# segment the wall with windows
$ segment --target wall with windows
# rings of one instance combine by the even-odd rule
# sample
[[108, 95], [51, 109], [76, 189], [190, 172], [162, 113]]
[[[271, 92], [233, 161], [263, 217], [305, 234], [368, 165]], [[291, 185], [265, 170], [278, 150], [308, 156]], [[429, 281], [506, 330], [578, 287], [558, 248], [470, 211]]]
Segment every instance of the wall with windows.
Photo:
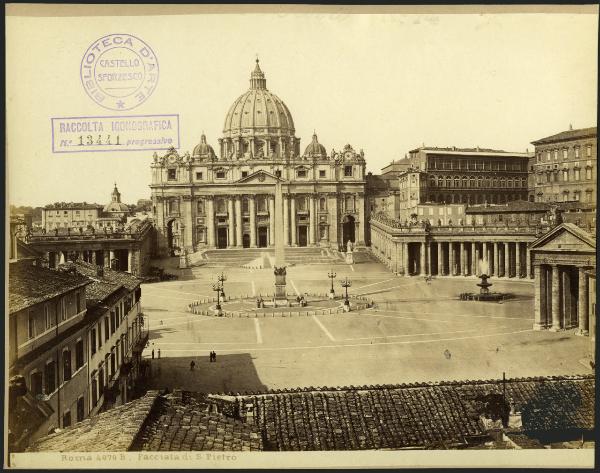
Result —
[[534, 194], [536, 202], [567, 202], [576, 201], [591, 204], [596, 204], [597, 160], [597, 139], [592, 137], [578, 139], [566, 140], [555, 142], [539, 144], [535, 146], [535, 175], [534, 179], [535, 185]]

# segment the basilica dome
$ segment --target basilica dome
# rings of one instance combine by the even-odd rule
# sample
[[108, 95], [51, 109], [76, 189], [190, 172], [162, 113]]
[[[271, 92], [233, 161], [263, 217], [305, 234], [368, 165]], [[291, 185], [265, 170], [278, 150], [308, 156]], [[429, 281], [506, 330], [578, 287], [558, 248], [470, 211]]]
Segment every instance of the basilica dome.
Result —
[[213, 148], [207, 143], [205, 134], [203, 133], [201, 136], [201, 141], [193, 150], [193, 156], [198, 157], [202, 157], [213, 158], [215, 155]]
[[239, 136], [242, 132], [251, 133], [267, 133], [271, 135], [293, 137], [295, 132], [293, 120], [289, 109], [281, 99], [267, 89], [265, 76], [260, 67], [257, 58], [255, 69], [251, 74], [249, 90], [236, 99], [226, 115], [223, 130], [224, 139]]
[[308, 157], [325, 158], [327, 157], [327, 153], [325, 147], [319, 143], [316, 133], [314, 132], [311, 143], [307, 147], [305, 151], [304, 156]]

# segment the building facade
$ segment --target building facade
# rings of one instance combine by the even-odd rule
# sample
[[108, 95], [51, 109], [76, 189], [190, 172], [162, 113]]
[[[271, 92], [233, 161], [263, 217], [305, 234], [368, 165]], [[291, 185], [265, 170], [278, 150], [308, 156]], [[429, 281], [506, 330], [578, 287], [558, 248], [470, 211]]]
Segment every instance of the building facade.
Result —
[[590, 328], [595, 328], [595, 305], [596, 301], [595, 286], [596, 255], [595, 244], [595, 236], [570, 223], [563, 223], [531, 244], [531, 249], [535, 274], [535, 287], [534, 330], [549, 329], [553, 331], [575, 329], [582, 335], [588, 335]]
[[[218, 153], [208, 144], [204, 135], [191, 154], [180, 155], [174, 148], [161, 157], [155, 154], [153, 158], [151, 191], [159, 254], [166, 255], [206, 248], [223, 248], [268, 247], [274, 245], [276, 232], [282, 232], [285, 246], [321, 246], [337, 248], [349, 240], [360, 246], [365, 243], [365, 159], [362, 150], [357, 152], [348, 144], [339, 153], [334, 150], [328, 153], [315, 134], [302, 154], [300, 148], [300, 139], [296, 137], [292, 115], [284, 102], [266, 88], [266, 79], [257, 62], [251, 76], [249, 90], [236, 99], [226, 115], [222, 137], [218, 141]], [[282, 224], [274, 225], [274, 195], [276, 182], [282, 182], [284, 212]]]
[[62, 203], [47, 204], [42, 210], [42, 228], [46, 231], [50, 231], [59, 228], [70, 228], [87, 227], [87, 225], [94, 225], [100, 215], [102, 210], [102, 206], [97, 204], [90, 204], [85, 202], [81, 203]]
[[478, 148], [472, 149], [422, 147], [410, 151], [408, 156], [409, 168], [399, 176], [399, 187], [402, 205], [409, 211], [418, 203], [474, 204], [491, 203], [504, 203], [514, 200], [527, 200], [528, 190], [528, 161], [531, 153], [520, 153]]
[[566, 131], [531, 142], [535, 147], [535, 202], [564, 202], [573, 201], [596, 205], [597, 165], [597, 128], [595, 127], [573, 130], [572, 127]]

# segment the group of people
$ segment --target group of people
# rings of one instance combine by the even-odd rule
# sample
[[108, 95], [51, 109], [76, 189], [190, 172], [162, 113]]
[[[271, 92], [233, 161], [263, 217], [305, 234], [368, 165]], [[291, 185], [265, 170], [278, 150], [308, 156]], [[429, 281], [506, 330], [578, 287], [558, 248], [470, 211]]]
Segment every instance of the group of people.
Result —
[[211, 351], [209, 355], [209, 361], [212, 362], [216, 362], [216, 353], [213, 351]]

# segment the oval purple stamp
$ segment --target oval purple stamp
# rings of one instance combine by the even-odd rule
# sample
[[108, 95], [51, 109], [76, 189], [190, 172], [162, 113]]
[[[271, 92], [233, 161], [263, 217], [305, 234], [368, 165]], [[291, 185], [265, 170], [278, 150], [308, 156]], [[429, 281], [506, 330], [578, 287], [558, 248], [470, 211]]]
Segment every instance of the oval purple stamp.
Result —
[[144, 102], [153, 92], [158, 82], [159, 72], [158, 60], [150, 46], [140, 39], [132, 35], [126, 34], [110, 34], [95, 41], [86, 51], [81, 61], [80, 74], [83, 86], [87, 94], [100, 105], [110, 110], [127, 110], [132, 109]]

